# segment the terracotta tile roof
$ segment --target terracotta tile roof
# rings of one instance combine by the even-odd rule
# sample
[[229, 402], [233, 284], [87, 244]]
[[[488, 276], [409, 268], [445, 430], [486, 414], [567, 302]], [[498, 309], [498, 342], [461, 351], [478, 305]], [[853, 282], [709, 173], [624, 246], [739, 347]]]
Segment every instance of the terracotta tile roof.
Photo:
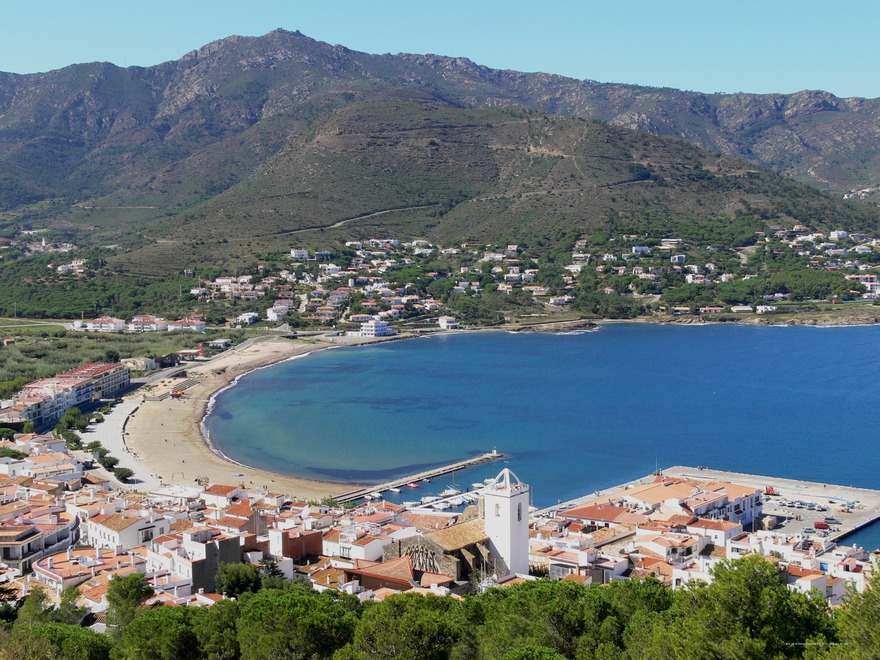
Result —
[[140, 518], [126, 516], [123, 514], [116, 513], [112, 514], [100, 514], [91, 518], [90, 523], [102, 526], [113, 531], [120, 532], [140, 522]]
[[446, 574], [441, 574], [424, 572], [419, 580], [420, 587], [429, 587], [432, 585], [441, 585], [450, 583], [454, 581], [454, 578]]
[[592, 503], [564, 511], [558, 513], [559, 517], [570, 518], [579, 518], [585, 520], [592, 520], [613, 523], [630, 522], [639, 523], [647, 520], [646, 516], [639, 514], [629, 512], [626, 508], [609, 504], [600, 504]]
[[239, 486], [232, 486], [217, 484], [213, 484], [203, 492], [206, 494], [219, 495], [228, 495], [233, 492], [239, 488]]
[[366, 576], [380, 578], [393, 581], [409, 587], [413, 586], [414, 577], [411, 562], [408, 554], [401, 557], [385, 562], [373, 562], [356, 560], [354, 569], [346, 569], [346, 573], [352, 573], [356, 575]]
[[213, 524], [220, 527], [225, 527], [233, 529], [241, 529], [249, 524], [248, 520], [233, 516], [224, 516]]
[[403, 516], [402, 520], [407, 521], [413, 526], [420, 530], [433, 530], [445, 528], [455, 521], [456, 517], [448, 514], [434, 513], [418, 513], [408, 512]]
[[485, 529], [484, 521], [480, 518], [476, 518], [466, 522], [453, 525], [444, 529], [425, 533], [425, 536], [433, 541], [448, 551], [453, 551], [488, 539]]
[[582, 584], [589, 584], [592, 580], [591, 576], [580, 575], [573, 573], [571, 573], [562, 578], [562, 581], [566, 581], [575, 582]]
[[225, 515], [230, 515], [248, 518], [253, 515], [254, 510], [247, 502], [240, 502], [229, 506], [224, 509]]

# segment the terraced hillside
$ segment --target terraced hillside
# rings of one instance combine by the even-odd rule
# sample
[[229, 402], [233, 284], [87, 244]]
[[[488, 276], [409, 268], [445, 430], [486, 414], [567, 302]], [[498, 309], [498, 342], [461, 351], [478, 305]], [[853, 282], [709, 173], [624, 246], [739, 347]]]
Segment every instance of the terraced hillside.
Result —
[[405, 237], [422, 236], [446, 243], [467, 238], [516, 240], [533, 245], [551, 239], [558, 231], [610, 228], [660, 232], [684, 223], [719, 224], [746, 213], [783, 223], [809, 222], [811, 226], [876, 228], [878, 213], [867, 207], [855, 207], [753, 165], [696, 147], [597, 122], [534, 113], [463, 109], [423, 96], [355, 104], [336, 111], [297, 135], [243, 181], [189, 212], [161, 220], [140, 232], [146, 244], [118, 259], [117, 265], [133, 273], [150, 273], [194, 263], [247, 258], [249, 254], [286, 250], [292, 245], [327, 246], [347, 239], [369, 235]]

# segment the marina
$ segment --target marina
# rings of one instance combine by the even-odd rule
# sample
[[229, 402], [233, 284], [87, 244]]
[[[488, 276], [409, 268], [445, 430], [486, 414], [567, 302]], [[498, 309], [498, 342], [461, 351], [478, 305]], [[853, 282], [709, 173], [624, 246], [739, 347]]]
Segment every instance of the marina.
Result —
[[400, 488], [406, 486], [411, 488], [418, 487], [419, 482], [428, 483], [433, 478], [490, 461], [494, 461], [504, 457], [505, 455], [494, 450], [474, 457], [423, 471], [415, 474], [401, 477], [381, 484], [363, 487], [342, 494], [333, 498], [340, 503], [345, 503], [363, 499], [379, 500], [383, 491], [399, 492]]

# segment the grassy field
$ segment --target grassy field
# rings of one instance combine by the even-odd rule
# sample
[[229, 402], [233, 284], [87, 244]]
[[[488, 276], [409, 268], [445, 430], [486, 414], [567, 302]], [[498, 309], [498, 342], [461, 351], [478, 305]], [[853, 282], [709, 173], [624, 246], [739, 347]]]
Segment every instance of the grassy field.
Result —
[[53, 375], [91, 362], [114, 361], [124, 358], [142, 356], [159, 356], [184, 349], [193, 349], [214, 339], [227, 338], [237, 343], [249, 337], [268, 334], [264, 326], [255, 326], [245, 329], [211, 329], [204, 334], [179, 332], [127, 334], [121, 333], [87, 333], [66, 330], [62, 325], [41, 322], [30, 324], [21, 319], [0, 319], [0, 337], [7, 340], [6, 345], [0, 346], [0, 397], [10, 395], [9, 389], [18, 389], [10, 384], [17, 379], [25, 382]]

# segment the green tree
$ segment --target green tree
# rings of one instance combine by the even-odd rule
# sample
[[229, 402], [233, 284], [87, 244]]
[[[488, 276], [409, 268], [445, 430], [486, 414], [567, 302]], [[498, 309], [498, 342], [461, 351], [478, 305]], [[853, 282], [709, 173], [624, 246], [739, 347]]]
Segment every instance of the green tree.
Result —
[[108, 454], [99, 457], [97, 460], [100, 465], [109, 471], [113, 471], [119, 461], [119, 459]]
[[194, 609], [186, 607], [157, 606], [139, 611], [122, 632], [117, 646], [114, 652], [114, 656], [128, 660], [188, 660], [202, 657], [197, 636], [192, 624]]
[[28, 630], [28, 634], [32, 636], [35, 643], [41, 648], [48, 645], [52, 650], [52, 657], [67, 660], [106, 660], [110, 658], [113, 641], [109, 636], [75, 625], [53, 622], [40, 625]]
[[223, 593], [232, 598], [237, 598], [242, 594], [248, 592], [256, 593], [262, 586], [260, 571], [257, 567], [249, 563], [220, 563], [219, 572], [215, 579], [215, 589], [217, 593]]
[[241, 653], [237, 637], [238, 622], [241, 612], [241, 602], [236, 600], [222, 600], [207, 608], [193, 608], [192, 619], [192, 626], [195, 631], [202, 656], [211, 660], [234, 660], [240, 657]]
[[63, 589], [58, 606], [54, 611], [51, 618], [58, 623], [67, 624], [78, 624], [88, 612], [88, 608], [77, 606], [76, 602], [81, 594], [79, 587], [74, 584]]
[[259, 570], [262, 588], [284, 588], [285, 582], [284, 575], [274, 559], [270, 558], [264, 558], [259, 562], [260, 566]]
[[340, 659], [397, 658], [404, 660], [440, 660], [448, 658], [453, 648], [461, 637], [464, 621], [462, 605], [456, 599], [417, 594], [398, 594], [390, 597], [366, 610], [356, 627], [353, 642], [339, 654]]
[[133, 476], [134, 474], [133, 470], [123, 467], [117, 467], [113, 470], [113, 474], [116, 479], [122, 483], [127, 483], [129, 478]]
[[669, 657], [769, 658], [800, 657], [806, 645], [820, 645], [834, 637], [834, 630], [823, 596], [817, 593], [808, 595], [788, 589], [777, 565], [758, 555], [751, 555], [742, 559], [722, 562], [713, 571], [713, 582], [709, 585], [688, 585], [675, 593], [676, 601], [672, 609], [673, 617], [671, 625], [658, 625], [654, 627], [649, 647], [642, 650], [646, 657]]
[[134, 620], [137, 608], [153, 595], [154, 591], [147, 581], [145, 574], [141, 573], [133, 573], [126, 576], [115, 576], [109, 581], [107, 596], [108, 601], [107, 622], [112, 634], [117, 638], [121, 636], [125, 628]]
[[837, 618], [841, 644], [838, 650], [841, 658], [856, 660], [861, 658], [876, 657], [880, 650], [880, 573], [875, 573], [871, 578], [866, 589], [861, 593], [850, 590], [847, 604], [839, 610]]
[[17, 626], [33, 626], [45, 623], [51, 620], [51, 604], [47, 593], [42, 585], [37, 584], [32, 588], [28, 594], [23, 600], [19, 609], [15, 624]]
[[249, 598], [243, 603], [241, 616], [238, 623], [238, 637], [243, 660], [255, 660], [267, 658], [314, 659], [331, 657], [336, 650], [341, 648], [351, 641], [360, 605], [355, 597], [334, 592], [315, 593], [308, 585], [285, 590], [265, 590]]
[[543, 646], [525, 645], [509, 651], [502, 656], [502, 660], [565, 660], [565, 656], [558, 653], [552, 649]]

